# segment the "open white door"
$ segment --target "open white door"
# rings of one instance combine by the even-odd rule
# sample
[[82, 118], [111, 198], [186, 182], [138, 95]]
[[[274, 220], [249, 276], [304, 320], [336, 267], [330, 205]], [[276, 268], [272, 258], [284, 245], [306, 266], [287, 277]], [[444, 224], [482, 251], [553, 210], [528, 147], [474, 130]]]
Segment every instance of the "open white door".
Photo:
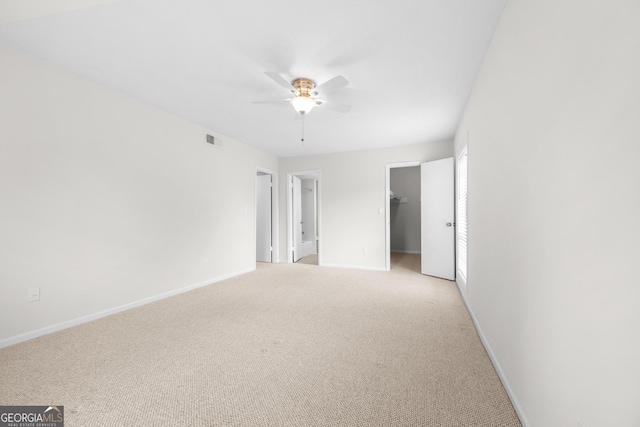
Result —
[[256, 261], [261, 262], [272, 262], [272, 176], [267, 174], [256, 176]]
[[292, 176], [292, 207], [293, 211], [292, 214], [293, 222], [292, 226], [293, 262], [297, 262], [302, 256], [301, 252], [302, 242], [302, 218], [301, 179], [296, 176]]
[[428, 162], [421, 164], [421, 270], [423, 274], [451, 280], [455, 280], [455, 244], [454, 201], [454, 158], [449, 158], [440, 160]]

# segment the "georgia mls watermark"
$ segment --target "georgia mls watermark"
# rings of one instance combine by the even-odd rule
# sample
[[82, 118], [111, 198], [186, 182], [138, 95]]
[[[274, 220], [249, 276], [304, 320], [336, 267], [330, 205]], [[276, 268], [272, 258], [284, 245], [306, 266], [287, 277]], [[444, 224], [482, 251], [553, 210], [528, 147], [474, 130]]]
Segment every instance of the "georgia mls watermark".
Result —
[[0, 406], [0, 427], [64, 427], [64, 406]]

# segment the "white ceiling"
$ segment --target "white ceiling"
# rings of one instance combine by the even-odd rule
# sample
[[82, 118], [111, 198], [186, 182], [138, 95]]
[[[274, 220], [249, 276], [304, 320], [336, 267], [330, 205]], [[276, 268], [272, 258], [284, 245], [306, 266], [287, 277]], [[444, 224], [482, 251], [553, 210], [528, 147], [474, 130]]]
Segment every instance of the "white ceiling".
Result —
[[[507, 0], [328, 0], [315, 2], [302, 0], [64, 0], [0, 0], [0, 43], [118, 90], [197, 123], [216, 133], [224, 135], [279, 157], [314, 154], [416, 143], [452, 138], [480, 66]], [[266, 76], [263, 71], [278, 71], [284, 78], [308, 77], [320, 83], [341, 74], [351, 83], [327, 98], [353, 106], [350, 112], [343, 114], [321, 107], [315, 108], [305, 119], [305, 146], [300, 143], [302, 124], [290, 105], [251, 104], [255, 100], [287, 97], [287, 92]]]

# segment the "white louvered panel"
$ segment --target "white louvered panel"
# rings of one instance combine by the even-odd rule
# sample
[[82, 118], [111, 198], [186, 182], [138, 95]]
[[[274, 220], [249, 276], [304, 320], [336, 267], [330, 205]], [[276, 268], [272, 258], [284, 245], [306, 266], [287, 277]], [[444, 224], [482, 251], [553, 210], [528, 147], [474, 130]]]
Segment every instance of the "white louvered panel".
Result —
[[457, 212], [457, 220], [458, 250], [457, 254], [458, 256], [458, 273], [466, 282], [467, 278], [467, 192], [467, 149], [465, 148], [458, 159], [458, 189]]

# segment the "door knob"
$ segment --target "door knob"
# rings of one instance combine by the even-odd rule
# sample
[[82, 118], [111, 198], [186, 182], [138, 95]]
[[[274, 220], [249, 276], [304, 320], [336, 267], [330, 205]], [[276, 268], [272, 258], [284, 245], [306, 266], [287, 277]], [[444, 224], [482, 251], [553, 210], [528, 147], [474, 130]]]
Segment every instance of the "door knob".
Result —
[[453, 225], [451, 224], [453, 223], [450, 222], [446, 223], [447, 228], [448, 227], [451, 227]]

